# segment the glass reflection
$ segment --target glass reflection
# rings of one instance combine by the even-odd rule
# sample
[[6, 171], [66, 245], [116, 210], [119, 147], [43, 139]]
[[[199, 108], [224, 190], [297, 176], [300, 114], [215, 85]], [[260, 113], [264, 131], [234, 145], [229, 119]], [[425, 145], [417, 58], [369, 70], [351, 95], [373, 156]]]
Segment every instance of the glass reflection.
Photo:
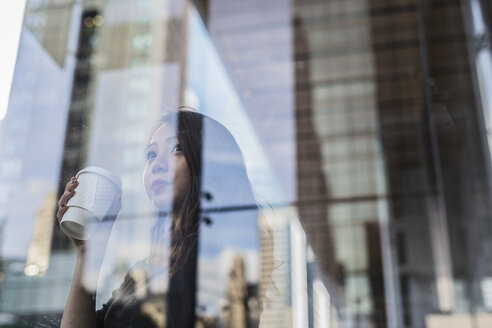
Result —
[[[139, 307], [137, 317], [159, 327], [169, 325], [205, 327], [450, 327], [487, 327], [491, 325], [490, 268], [490, 191], [492, 184], [490, 152], [490, 4], [483, 0], [382, 2], [377, 0], [317, 1], [120, 0], [74, 1], [60, 0], [30, 0], [27, 5], [8, 111], [0, 122], [0, 226], [1, 232], [0, 327], [59, 326], [76, 265], [77, 251], [56, 222], [57, 200], [64, 194], [66, 183], [84, 166], [103, 166], [121, 178], [122, 206], [116, 221], [108, 220], [100, 225], [101, 236], [86, 243], [82, 283], [94, 300], [92, 312], [103, 307], [124, 282], [128, 292], [116, 294], [122, 308], [113, 307], [109, 313], [133, 313], [124, 309]], [[152, 182], [144, 184], [142, 170], [147, 165], [146, 150], [162, 114], [186, 104], [226, 127], [244, 155], [239, 161], [226, 143], [218, 153], [212, 140], [229, 140], [201, 122], [200, 180], [199, 215], [189, 222], [199, 222], [200, 229], [182, 231], [181, 239], [167, 216], [173, 207], [172, 197], [152, 198]], [[187, 256], [167, 260], [187, 235]], [[162, 177], [156, 191], [172, 181]], [[239, 192], [246, 182], [252, 186], [245, 195]], [[239, 162], [243, 173], [235, 174]], [[180, 130], [176, 120], [172, 131]]]
[[[184, 327], [193, 326], [195, 322], [215, 322], [234, 327], [258, 326], [263, 296], [258, 294], [258, 270], [257, 207], [249, 182], [241, 151], [231, 134], [216, 121], [195, 112], [183, 109], [179, 112], [166, 114], [156, 127], [145, 150], [146, 165], [143, 171], [143, 183], [147, 196], [157, 211], [156, 222], [151, 225], [149, 252], [145, 259], [134, 263], [126, 274], [124, 269], [118, 272], [113, 269], [104, 278], [106, 284], [113, 285], [123, 271], [124, 277], [120, 286], [112, 292], [110, 300], [103, 301], [102, 307], [94, 313], [93, 294], [98, 304], [103, 297], [102, 292], [97, 289], [103, 254], [112, 225], [121, 208], [119, 196], [115, 196], [110, 209], [90, 230], [94, 232], [87, 242], [77, 240], [78, 236], [71, 238], [77, 250], [77, 263], [61, 325], [73, 327], [77, 325], [106, 327], [122, 325], [146, 327]], [[71, 202], [72, 197], [78, 192], [88, 193], [88, 185], [79, 187], [80, 177], [68, 182], [58, 204], [57, 218], [61, 221], [70, 206], [79, 206], [93, 212], [90, 204]], [[199, 284], [198, 303], [199, 317], [195, 320], [197, 270]], [[209, 269], [219, 267], [228, 270], [218, 274]], [[120, 245], [133, 248], [126, 240], [119, 240]], [[200, 243], [200, 262], [197, 263], [199, 239]], [[228, 282], [221, 287], [215, 285], [219, 281]], [[206, 224], [207, 228], [199, 229], [202, 221]], [[89, 180], [80, 182], [88, 184]]]

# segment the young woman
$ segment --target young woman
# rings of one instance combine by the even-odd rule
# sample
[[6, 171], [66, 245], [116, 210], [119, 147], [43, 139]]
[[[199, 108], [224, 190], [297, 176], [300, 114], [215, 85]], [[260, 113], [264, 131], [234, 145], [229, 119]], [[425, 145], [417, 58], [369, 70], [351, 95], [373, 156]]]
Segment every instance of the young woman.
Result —
[[[200, 224], [215, 224], [210, 218], [211, 213], [220, 212], [230, 215], [242, 210], [258, 211], [239, 147], [229, 131], [218, 122], [201, 114], [186, 109], [164, 115], [155, 129], [146, 150], [146, 165], [142, 174], [146, 193], [159, 214], [151, 234], [152, 245], [148, 258], [138, 263], [129, 271], [120, 287], [113, 293], [113, 297], [105, 303], [101, 309], [95, 311], [94, 295], [84, 287], [84, 267], [86, 263], [86, 246], [84, 242], [73, 239], [77, 252], [76, 268], [62, 321], [62, 327], [195, 327], [196, 265]], [[73, 177], [60, 199], [57, 217], [59, 222], [66, 210], [66, 204], [76, 191], [79, 182]], [[168, 279], [165, 301], [156, 299], [152, 292], [152, 283]], [[121, 207], [119, 199], [115, 199], [112, 207], [103, 222], [113, 222]], [[109, 229], [101, 228], [99, 234], [91, 239], [101, 242], [100, 252], [104, 252]]]

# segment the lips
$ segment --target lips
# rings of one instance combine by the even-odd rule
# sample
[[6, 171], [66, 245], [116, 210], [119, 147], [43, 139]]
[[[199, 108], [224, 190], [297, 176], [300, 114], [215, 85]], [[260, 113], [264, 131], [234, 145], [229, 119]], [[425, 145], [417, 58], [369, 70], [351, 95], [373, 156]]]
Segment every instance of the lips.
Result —
[[165, 180], [159, 179], [157, 179], [153, 181], [151, 185], [152, 190], [157, 191], [168, 187], [172, 184], [171, 183]]

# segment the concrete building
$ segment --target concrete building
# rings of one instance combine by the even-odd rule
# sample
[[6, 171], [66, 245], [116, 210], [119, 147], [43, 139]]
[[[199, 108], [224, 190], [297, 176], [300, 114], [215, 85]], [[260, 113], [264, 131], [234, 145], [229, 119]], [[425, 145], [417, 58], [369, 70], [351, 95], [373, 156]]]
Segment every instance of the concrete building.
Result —
[[[481, 0], [454, 1], [378, 0], [289, 1], [145, 0], [102, 1], [33, 0], [28, 3], [9, 112], [0, 125], [0, 218], [2, 225], [1, 325], [13, 325], [19, 317], [32, 321], [59, 319], [70, 280], [67, 275], [72, 270], [73, 248], [55, 222], [50, 254], [46, 254], [48, 228], [44, 224], [54, 207], [44, 203], [60, 197], [66, 181], [81, 168], [92, 163], [112, 170], [122, 178], [125, 203], [108, 247], [108, 260], [102, 276], [120, 273], [148, 251], [148, 230], [154, 217], [141, 183], [142, 153], [154, 123], [163, 111], [189, 104], [225, 124], [243, 149], [251, 179], [258, 188], [259, 203], [273, 209], [258, 219], [259, 228], [247, 230], [259, 244], [247, 250], [258, 258], [257, 276], [231, 284], [241, 291], [241, 303], [247, 308], [242, 292], [268, 296], [274, 284], [278, 290], [261, 315], [252, 313], [266, 327], [436, 327], [456, 325], [488, 324], [492, 309], [490, 291], [491, 206], [492, 170], [490, 155], [492, 71], [489, 4]], [[218, 307], [226, 285], [224, 280], [209, 312], [198, 318], [202, 326], [212, 326], [223, 320], [239, 327], [248, 320], [238, 304], [221, 313]], [[23, 275], [26, 265], [33, 269], [33, 254], [41, 250], [51, 265], [30, 277]], [[41, 302], [48, 291], [58, 295], [50, 305]], [[65, 283], [52, 290], [47, 287], [52, 278]], [[101, 291], [109, 295], [116, 286], [107, 284]]]

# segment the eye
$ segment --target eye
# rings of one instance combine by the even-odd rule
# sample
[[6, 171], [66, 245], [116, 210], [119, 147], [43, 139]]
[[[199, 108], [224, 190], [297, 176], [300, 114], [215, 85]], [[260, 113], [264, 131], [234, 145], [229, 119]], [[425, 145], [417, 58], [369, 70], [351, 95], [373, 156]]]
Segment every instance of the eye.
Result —
[[147, 161], [149, 161], [155, 158], [156, 157], [156, 153], [154, 151], [150, 151], [146, 153], [146, 157]]
[[180, 144], [176, 144], [172, 149], [171, 152], [173, 153], [177, 152], [181, 152], [182, 150], [181, 146]]

